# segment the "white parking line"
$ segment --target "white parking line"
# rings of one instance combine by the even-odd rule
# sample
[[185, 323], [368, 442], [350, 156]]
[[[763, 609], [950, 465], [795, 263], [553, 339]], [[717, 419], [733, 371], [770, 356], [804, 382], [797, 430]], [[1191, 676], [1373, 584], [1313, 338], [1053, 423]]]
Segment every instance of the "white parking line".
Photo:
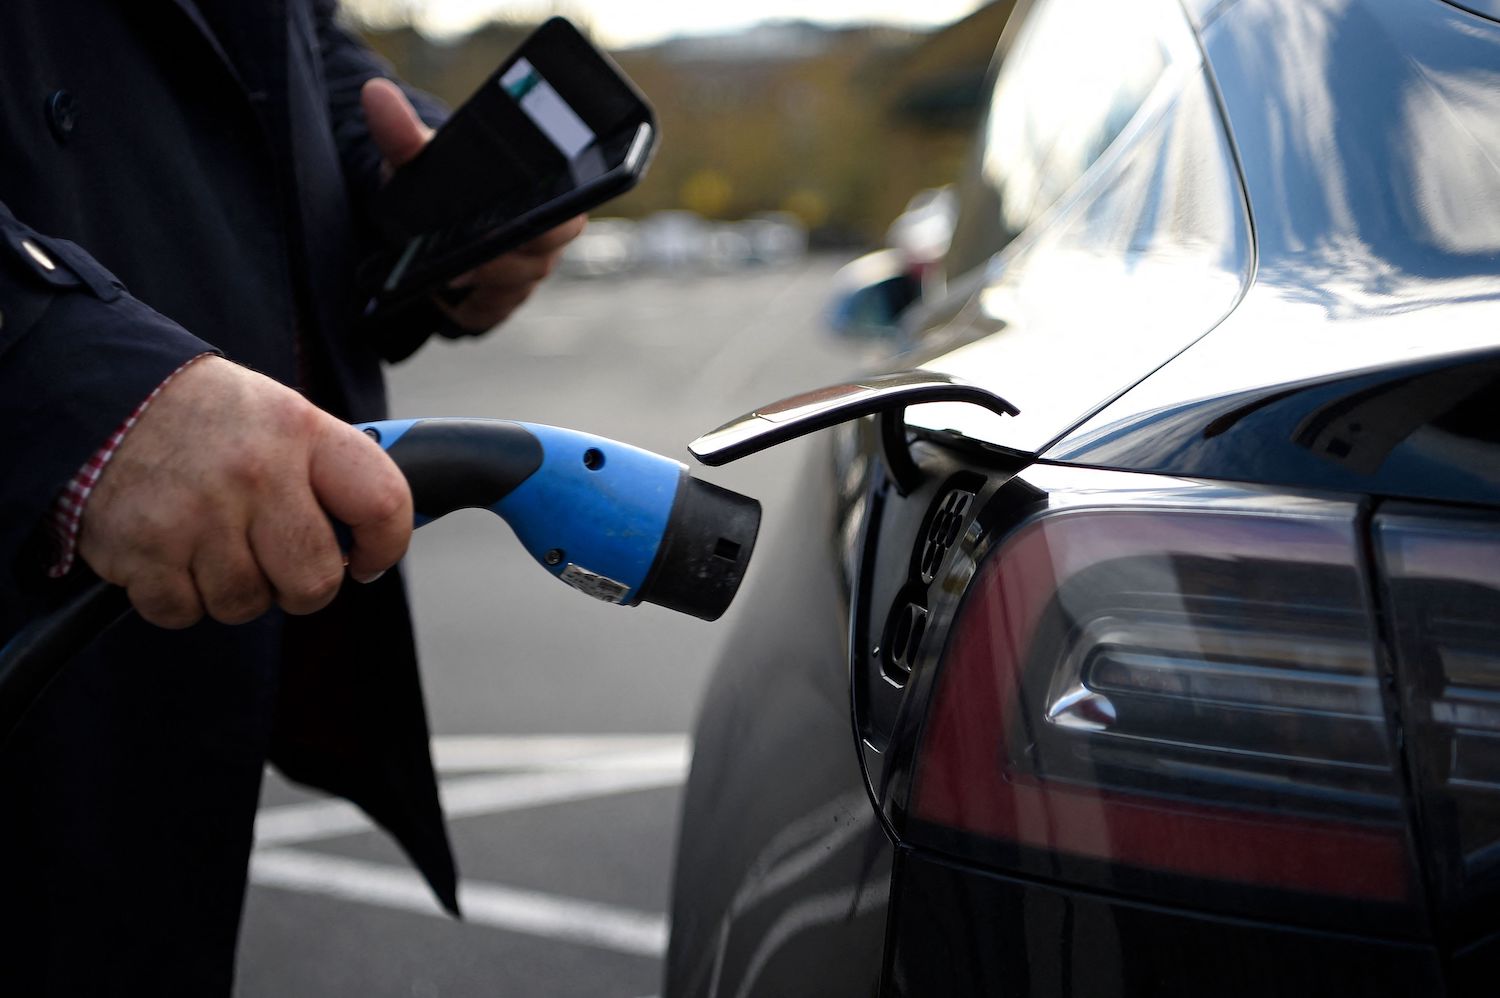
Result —
[[[668, 932], [666, 917], [604, 904], [562, 897], [465, 879], [459, 886], [459, 900], [466, 922], [640, 956], [659, 958], [665, 954]], [[263, 886], [296, 890], [428, 915], [446, 917], [419, 875], [407, 869], [292, 849], [266, 849], [253, 853], [250, 866], [250, 882]]]
[[688, 737], [683, 735], [546, 735], [542, 736], [445, 736], [432, 739], [433, 762], [440, 773], [489, 772], [511, 769], [610, 769], [670, 766], [686, 767], [690, 750]]
[[[678, 785], [686, 778], [690, 753], [689, 738], [681, 735], [623, 736], [464, 736], [433, 739], [434, 762], [439, 772], [476, 774], [441, 780], [439, 788], [445, 813], [450, 819], [483, 815]], [[343, 800], [320, 800], [260, 809], [249, 875], [254, 884], [317, 894], [429, 915], [443, 914], [420, 875], [409, 869], [282, 847], [370, 831], [373, 825], [357, 807]], [[460, 902], [466, 921], [501, 929], [655, 958], [664, 955], [667, 936], [666, 918], [662, 915], [466, 879], [459, 886]]]
[[[503, 812], [682, 784], [687, 770], [684, 760], [662, 760], [658, 755], [653, 766], [635, 768], [619, 757], [604, 768], [491, 776], [471, 776], [443, 781], [439, 788], [445, 814], [451, 819]], [[301, 843], [359, 833], [371, 829], [370, 820], [355, 806], [343, 800], [323, 800], [263, 809], [258, 813], [254, 836], [257, 848]]]

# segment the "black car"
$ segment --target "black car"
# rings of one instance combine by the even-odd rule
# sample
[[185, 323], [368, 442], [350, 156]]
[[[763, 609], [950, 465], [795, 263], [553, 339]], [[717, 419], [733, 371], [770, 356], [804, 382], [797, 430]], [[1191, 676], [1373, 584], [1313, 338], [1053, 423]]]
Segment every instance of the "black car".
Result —
[[1039, 0], [1019, 4], [1000, 41], [983, 125], [946, 260], [946, 292], [929, 292], [904, 314], [917, 350], [894, 366], [914, 373], [855, 381], [764, 410], [698, 447], [716, 462], [833, 423], [784, 530], [768, 537], [699, 722], [678, 851], [666, 996], [1443, 995], [1500, 993], [1500, 4], [1493, 0]]

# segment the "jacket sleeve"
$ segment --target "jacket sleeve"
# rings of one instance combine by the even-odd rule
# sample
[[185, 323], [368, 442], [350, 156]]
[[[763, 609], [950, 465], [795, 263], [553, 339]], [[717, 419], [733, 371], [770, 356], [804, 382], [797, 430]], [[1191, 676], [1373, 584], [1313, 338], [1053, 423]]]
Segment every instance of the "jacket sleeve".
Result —
[[46, 570], [54, 555], [46, 521], [60, 490], [152, 390], [189, 358], [215, 349], [129, 295], [120, 282], [79, 246], [31, 230], [0, 203], [0, 634], [10, 634], [47, 594]]
[[343, 167], [357, 205], [364, 209], [382, 181], [380, 170], [382, 158], [370, 136], [360, 102], [360, 93], [365, 82], [376, 77], [385, 77], [400, 85], [421, 118], [432, 128], [439, 128], [448, 115], [446, 107], [435, 98], [401, 82], [392, 67], [342, 26], [338, 19], [338, 0], [312, 0], [325, 80], [328, 89], [330, 114]]
[[[361, 222], [367, 224], [374, 196], [383, 182], [381, 173], [382, 157], [370, 135], [359, 97], [364, 83], [375, 77], [384, 77], [400, 85], [421, 118], [431, 127], [439, 128], [449, 113], [439, 100], [399, 81], [393, 68], [338, 23], [338, 0], [312, 0], [313, 8], [334, 136], [352, 202]], [[444, 335], [473, 335], [454, 325], [430, 300], [417, 298], [366, 331], [377, 344], [382, 357], [391, 363], [403, 360], [419, 349], [434, 332]]]

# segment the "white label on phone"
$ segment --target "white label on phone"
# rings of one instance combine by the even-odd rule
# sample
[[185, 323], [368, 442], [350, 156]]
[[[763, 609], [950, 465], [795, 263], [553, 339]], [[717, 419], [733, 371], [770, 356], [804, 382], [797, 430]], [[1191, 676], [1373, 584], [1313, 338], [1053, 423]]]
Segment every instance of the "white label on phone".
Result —
[[526, 59], [519, 59], [500, 79], [500, 84], [560, 152], [570, 160], [595, 141], [595, 134], [557, 92]]

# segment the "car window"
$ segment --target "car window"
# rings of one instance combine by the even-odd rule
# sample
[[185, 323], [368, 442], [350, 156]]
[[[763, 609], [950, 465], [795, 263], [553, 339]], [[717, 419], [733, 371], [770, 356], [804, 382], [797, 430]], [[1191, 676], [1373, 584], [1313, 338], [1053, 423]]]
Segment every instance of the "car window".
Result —
[[1013, 240], [1075, 185], [1129, 124], [1171, 61], [1163, 30], [1164, 19], [1182, 16], [1168, 0], [1122, 3], [1117, 0], [1039, 0], [1026, 11], [1003, 47], [969, 177], [962, 190], [959, 219], [947, 260], [947, 273], [955, 277], [978, 267]]

